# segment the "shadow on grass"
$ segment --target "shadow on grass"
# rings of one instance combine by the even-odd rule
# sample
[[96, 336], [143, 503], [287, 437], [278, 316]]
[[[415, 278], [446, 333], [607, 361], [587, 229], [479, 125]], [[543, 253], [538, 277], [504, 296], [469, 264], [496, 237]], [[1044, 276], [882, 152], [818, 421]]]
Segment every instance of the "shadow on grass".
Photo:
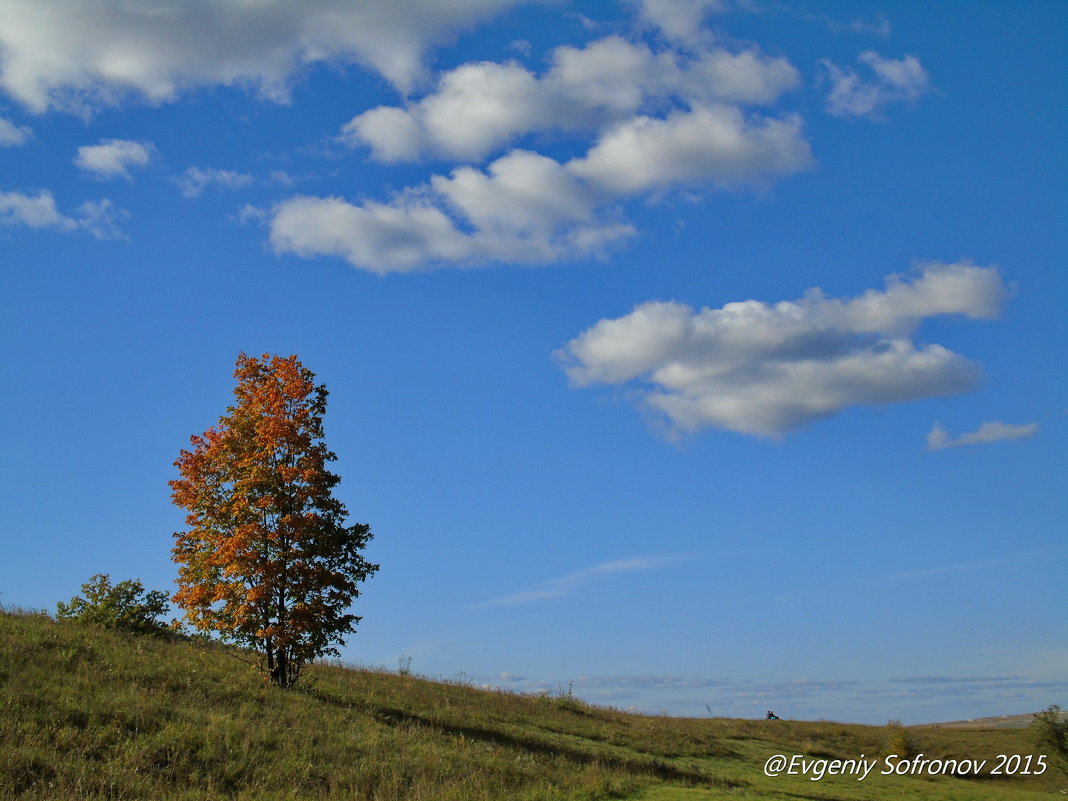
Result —
[[713, 786], [728, 790], [744, 787], [746, 783], [711, 776], [697, 766], [678, 766], [651, 756], [647, 759], [633, 758], [611, 753], [597, 753], [491, 729], [457, 724], [421, 716], [399, 709], [366, 704], [354, 700], [337, 697], [319, 688], [307, 687], [299, 691], [320, 702], [369, 715], [381, 724], [392, 726], [406, 725], [429, 729], [441, 734], [487, 743], [506, 748], [522, 750], [542, 756], [562, 758], [581, 765], [598, 764], [628, 773], [653, 777], [661, 780], [692, 785]]
[[372, 712], [376, 719], [389, 725], [405, 724], [431, 728], [442, 733], [515, 749], [520, 749], [545, 756], [557, 756], [579, 764], [600, 764], [631, 773], [654, 776], [659, 779], [697, 785], [717, 784], [729, 789], [741, 786], [737, 783], [713, 778], [699, 768], [678, 766], [654, 758], [648, 760], [632, 759], [612, 754], [590, 752], [489, 729], [443, 723], [396, 709], [380, 708]]

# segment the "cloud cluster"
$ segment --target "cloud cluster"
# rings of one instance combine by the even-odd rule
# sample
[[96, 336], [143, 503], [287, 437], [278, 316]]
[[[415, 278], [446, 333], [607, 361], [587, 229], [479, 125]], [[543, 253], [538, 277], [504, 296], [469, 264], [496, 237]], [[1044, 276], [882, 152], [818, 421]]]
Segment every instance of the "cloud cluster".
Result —
[[479, 161], [502, 146], [528, 133], [547, 131], [597, 131], [642, 112], [662, 109], [681, 98], [689, 105], [722, 102], [769, 104], [800, 83], [796, 69], [783, 58], [769, 58], [753, 48], [735, 53], [718, 47], [690, 57], [673, 51], [653, 52], [647, 45], [612, 36], [589, 43], [583, 49], [565, 45], [552, 52], [550, 69], [540, 78], [516, 63], [481, 62], [465, 64], [442, 75], [435, 92], [406, 108], [381, 106], [356, 116], [342, 128], [342, 140], [351, 145], [369, 145], [375, 158], [385, 161], [415, 160], [427, 155], [459, 160]]
[[927, 265], [916, 278], [889, 277], [885, 290], [871, 290], [851, 299], [832, 298], [815, 288], [800, 299], [772, 304], [751, 300], [698, 310], [678, 302], [644, 302], [623, 318], [602, 320], [565, 345], [558, 354], [573, 385], [640, 383], [640, 394], [648, 408], [667, 419], [676, 431], [691, 432], [710, 427], [772, 438], [855, 405], [885, 404], [959, 392], [974, 386], [979, 374], [978, 366], [939, 344], [915, 344], [911, 335], [926, 317], [959, 314], [975, 320], [994, 318], [1008, 292], [997, 270], [964, 263]]
[[963, 434], [955, 438], [951, 438], [945, 428], [939, 423], [935, 423], [927, 437], [927, 445], [929, 450], [939, 450], [949, 448], [1027, 438], [1034, 436], [1038, 429], [1038, 423], [1020, 424], [1009, 424], [998, 421], [983, 422], [976, 431]]
[[388, 202], [351, 203], [341, 198], [295, 197], [276, 206], [270, 226], [270, 240], [276, 252], [303, 256], [336, 255], [356, 266], [379, 274], [452, 264], [475, 265], [491, 261], [510, 263], [545, 263], [567, 258], [598, 256], [633, 234], [633, 228], [621, 220], [615, 204], [630, 197], [687, 185], [728, 187], [764, 183], [810, 166], [811, 152], [797, 117], [779, 119], [745, 114], [735, 106], [716, 104], [672, 112], [663, 118], [638, 116], [606, 130], [584, 156], [562, 163], [529, 150], [515, 149], [482, 169], [465, 165], [396, 196]]
[[[812, 153], [799, 115], [774, 109], [784, 94], [801, 86], [800, 73], [787, 59], [762, 52], [755, 44], [727, 43], [702, 26], [706, 17], [727, 10], [723, 0], [630, 0], [638, 21], [635, 36], [656, 32], [649, 42], [610, 35], [552, 50], [540, 72], [513, 61], [465, 63], [443, 72], [432, 85], [424, 65], [428, 50], [466, 28], [527, 0], [364, 0], [323, 0], [307, 7], [277, 0], [240, 3], [102, 0], [89, 6], [52, 0], [9, 0], [0, 19], [0, 89], [34, 112], [57, 109], [88, 115], [132, 97], [167, 103], [189, 87], [243, 86], [274, 102], [287, 102], [293, 81], [315, 64], [360, 64], [375, 69], [406, 95], [404, 102], [360, 112], [341, 128], [339, 140], [386, 162], [448, 159], [455, 164], [386, 198], [294, 196], [274, 205], [266, 221], [273, 250], [305, 257], [334, 256], [375, 274], [498, 263], [532, 264], [604, 256], [636, 234], [622, 207], [633, 200], [687, 189], [762, 188], [813, 165]], [[863, 82], [854, 71], [826, 63], [832, 113], [873, 114], [887, 103], [925, 92], [927, 76], [914, 56], [895, 61], [867, 51], [860, 59], [875, 77]], [[113, 139], [79, 149], [77, 166], [101, 178], [125, 177], [154, 157], [150, 143]], [[184, 196], [248, 185], [251, 175], [193, 166], [176, 180]], [[568, 138], [573, 158], [551, 158], [533, 150], [547, 136]], [[30, 131], [0, 118], [0, 145], [21, 144]]]
[[233, 3], [193, 0], [174, 2], [167, 0], [101, 0], [91, 3], [69, 3], [58, 0], [6, 0], [0, 19], [0, 88], [37, 113], [52, 107], [85, 115], [134, 93], [155, 102], [171, 101], [185, 87], [208, 85], [248, 86], [273, 101], [288, 101], [291, 80], [306, 65], [317, 63], [361, 64], [375, 69], [404, 91], [425, 77], [423, 59], [429, 46], [446, 41], [456, 32], [523, 0], [361, 0], [320, 0], [308, 5], [279, 0]]
[[0, 226], [9, 227], [22, 226], [38, 230], [52, 230], [65, 233], [83, 231], [98, 239], [118, 239], [123, 237], [117, 222], [129, 215], [124, 210], [116, 209], [109, 200], [88, 201], [80, 205], [73, 215], [67, 215], [60, 212], [52, 194], [46, 190], [40, 190], [34, 195], [14, 191], [0, 192]]
[[884, 58], [873, 51], [864, 51], [857, 60], [868, 68], [873, 76], [865, 81], [853, 68], [841, 67], [827, 60], [821, 62], [824, 72], [824, 79], [830, 86], [826, 99], [826, 110], [834, 116], [877, 118], [884, 107], [892, 103], [915, 101], [929, 90], [929, 77], [917, 57], [909, 55], [897, 60]]
[[[380, 274], [450, 266], [477, 266], [489, 263], [531, 264], [603, 256], [636, 233], [623, 217], [622, 204], [638, 197], [656, 197], [686, 188], [723, 189], [765, 185], [812, 166], [811, 151], [798, 115], [756, 109], [777, 103], [783, 94], [801, 85], [798, 72], [785, 58], [768, 56], [754, 46], [728, 48], [699, 33], [701, 18], [720, 9], [718, 3], [701, 0], [647, 0], [635, 4], [641, 19], [659, 28], [668, 46], [659, 47], [613, 35], [552, 50], [540, 75], [516, 62], [467, 62], [443, 73], [431, 93], [401, 106], [380, 106], [357, 115], [342, 128], [339, 139], [351, 147], [369, 147], [373, 158], [387, 162], [447, 159], [459, 164], [387, 199], [348, 200], [341, 197], [295, 197], [276, 205], [270, 223], [270, 242], [277, 253], [344, 258], [354, 266]], [[562, 161], [532, 150], [545, 133], [574, 140], [576, 156]]]
[[74, 163], [81, 169], [92, 174], [101, 179], [120, 177], [130, 180], [129, 167], [145, 167], [152, 159], [155, 149], [153, 143], [116, 139], [102, 140], [99, 144], [79, 147]]

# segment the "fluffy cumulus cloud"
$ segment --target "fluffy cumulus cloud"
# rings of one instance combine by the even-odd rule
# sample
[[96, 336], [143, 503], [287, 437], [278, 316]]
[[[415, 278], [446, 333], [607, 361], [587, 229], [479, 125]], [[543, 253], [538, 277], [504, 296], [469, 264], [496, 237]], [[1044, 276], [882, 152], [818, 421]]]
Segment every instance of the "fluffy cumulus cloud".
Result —
[[340, 198], [296, 196], [275, 207], [270, 223], [270, 241], [276, 252], [287, 252], [304, 257], [331, 255], [343, 258], [354, 265], [379, 274], [417, 270], [427, 264], [465, 262], [472, 258], [475, 238], [459, 231], [451, 219], [434, 206], [416, 200], [386, 204], [371, 201], [356, 206]]
[[253, 180], [252, 175], [235, 171], [215, 168], [203, 168], [194, 166], [187, 169], [177, 180], [180, 193], [187, 198], [197, 198], [206, 190], [210, 188], [229, 190], [237, 189], [250, 185]]
[[864, 79], [855, 69], [839, 66], [827, 60], [821, 62], [824, 73], [824, 79], [829, 88], [826, 100], [826, 109], [835, 116], [876, 118], [885, 106], [894, 103], [914, 101], [929, 91], [929, 76], [917, 57], [909, 55], [897, 60], [884, 58], [873, 51], [866, 51], [857, 59], [871, 72], [871, 77]]
[[83, 231], [98, 239], [113, 239], [124, 238], [118, 226], [118, 222], [127, 216], [127, 212], [115, 208], [109, 200], [104, 199], [82, 203], [71, 216], [60, 212], [52, 194], [46, 190], [41, 190], [33, 195], [14, 191], [0, 192], [0, 227], [26, 227], [38, 230], [51, 230], [65, 233]]
[[803, 136], [799, 117], [780, 118], [746, 117], [737, 107], [712, 106], [687, 112], [677, 111], [664, 118], [637, 117], [608, 131], [584, 157], [569, 163], [571, 171], [614, 196], [623, 196], [688, 184], [730, 186], [759, 183], [807, 168], [811, 162], [810, 148]]
[[632, 235], [635, 229], [619, 218], [618, 202], [639, 194], [664, 192], [680, 186], [733, 186], [764, 183], [810, 166], [811, 154], [798, 120], [746, 115], [738, 107], [717, 105], [690, 111], [679, 111], [660, 119], [642, 116], [610, 129], [585, 155], [562, 164], [532, 151], [515, 149], [485, 167], [460, 166], [447, 176], [435, 176], [425, 185], [399, 194], [386, 204], [370, 200], [356, 205], [339, 198], [294, 198], [278, 205], [271, 221], [271, 241], [277, 253], [290, 252], [301, 256], [336, 255], [357, 267], [379, 273], [456, 264], [506, 263], [545, 263], [563, 259], [600, 256]]
[[202, 85], [247, 85], [271, 100], [286, 101], [293, 76], [304, 66], [320, 62], [367, 65], [406, 91], [424, 77], [423, 59], [429, 46], [449, 40], [455, 33], [522, 0], [361, 0], [319, 0], [311, 5], [279, 0], [234, 3], [162, 0], [101, 0], [91, 3], [71, 3], [60, 0], [6, 0], [0, 19], [0, 88], [36, 112], [53, 107], [84, 114], [134, 93], [158, 103], [173, 99], [184, 87]]
[[[539, 216], [559, 216], [559, 210], [552, 209], [528, 192], [529, 218], [522, 209], [488, 208], [485, 196], [474, 195], [464, 217], [476, 227], [468, 231], [442, 208], [450, 199], [410, 192], [387, 203], [368, 201], [355, 205], [340, 198], [294, 197], [274, 207], [270, 221], [270, 242], [277, 253], [291, 253], [306, 258], [323, 255], [337, 256], [362, 269], [379, 274], [414, 271], [449, 265], [476, 266], [492, 261], [515, 263], [545, 263], [568, 257], [599, 254], [634, 233], [630, 226], [609, 220], [567, 224], [551, 230], [539, 223]], [[452, 194], [458, 203], [464, 203], [464, 174], [438, 182], [443, 190]], [[469, 176], [470, 181], [486, 180], [491, 186], [490, 195], [508, 195], [507, 179], [486, 179], [480, 172]]]
[[296, 197], [277, 206], [271, 222], [271, 241], [277, 253], [291, 252], [301, 256], [339, 255], [357, 267], [380, 273], [454, 264], [477, 264], [493, 261], [512, 263], [545, 263], [567, 258], [598, 256], [634, 233], [633, 227], [620, 220], [612, 204], [633, 194], [691, 183], [732, 184], [759, 181], [808, 165], [808, 147], [795, 128], [774, 122], [748, 129], [739, 116], [730, 114], [719, 132], [702, 138], [688, 137], [690, 116], [647, 127], [634, 134], [622, 129], [583, 158], [563, 164], [529, 151], [515, 150], [481, 170], [471, 166], [458, 167], [448, 176], [434, 176], [428, 185], [400, 194], [388, 203], [368, 201], [355, 205], [339, 198]]
[[102, 140], [99, 144], [79, 147], [74, 163], [81, 169], [103, 179], [119, 177], [130, 179], [129, 168], [146, 166], [151, 160], [155, 149], [152, 143], [127, 140], [110, 139]]
[[568, 343], [558, 354], [573, 385], [638, 383], [644, 403], [681, 433], [712, 427], [772, 438], [853, 406], [894, 403], [959, 392], [974, 386], [980, 368], [960, 355], [937, 344], [916, 344], [911, 335], [926, 317], [957, 314], [974, 320], [994, 318], [1008, 292], [997, 270], [965, 263], [928, 265], [914, 278], [890, 277], [884, 290], [870, 290], [856, 297], [841, 300], [812, 289], [798, 300], [772, 304], [751, 300], [696, 310], [682, 303], [654, 301], [642, 304], [622, 318], [602, 320]]
[[771, 58], [754, 49], [731, 51], [720, 48], [689, 56], [669, 51], [655, 53], [646, 45], [613, 36], [594, 41], [581, 48], [566, 46], [554, 50], [549, 70], [540, 77], [515, 63], [480, 62], [465, 64], [442, 75], [434, 92], [406, 108], [381, 106], [358, 115], [343, 127], [340, 138], [351, 146], [369, 145], [375, 158], [386, 161], [410, 160], [430, 156], [476, 161], [525, 134], [542, 131], [595, 131], [629, 118], [638, 112], [661, 109], [676, 101], [688, 105], [725, 101], [750, 104], [769, 104], [800, 83], [796, 69], [783, 58]]
[[998, 421], [983, 422], [976, 431], [966, 433], [954, 438], [950, 436], [944, 427], [936, 422], [927, 436], [928, 450], [938, 450], [969, 445], [985, 444], [999, 441], [1020, 439], [1032, 437], [1038, 432], [1038, 423], [1018, 424], [1010, 424]]
[[[798, 71], [784, 58], [769, 56], [752, 45], [723, 45], [700, 33], [702, 18], [718, 9], [718, 4], [695, 0], [655, 0], [632, 4], [641, 18], [664, 34], [656, 45], [612, 35], [552, 49], [540, 74], [514, 61], [464, 63], [443, 73], [430, 93], [398, 106], [378, 106], [355, 116], [341, 128], [340, 140], [351, 147], [369, 147], [372, 158], [387, 162], [445, 159], [459, 164], [385, 200], [297, 197], [276, 205], [269, 223], [271, 243], [277, 253], [340, 256], [359, 268], [378, 273], [494, 263], [532, 264], [604, 256], [636, 233], [623, 216], [623, 204], [633, 199], [684, 190], [759, 187], [812, 166], [813, 160], [800, 117], [767, 109], [800, 83]], [[578, 156], [563, 161], [532, 150], [544, 133], [566, 139]]]

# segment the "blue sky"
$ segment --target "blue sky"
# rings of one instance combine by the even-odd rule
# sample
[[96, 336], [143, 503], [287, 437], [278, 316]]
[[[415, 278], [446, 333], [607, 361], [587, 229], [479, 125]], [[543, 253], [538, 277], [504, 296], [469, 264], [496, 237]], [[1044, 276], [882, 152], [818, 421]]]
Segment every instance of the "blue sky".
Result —
[[53, 609], [97, 571], [173, 589], [172, 533], [183, 525], [167, 487], [179, 449], [226, 410], [237, 354], [296, 353], [331, 391], [326, 430], [351, 516], [376, 532], [367, 556], [382, 565], [356, 606], [364, 619], [343, 658], [393, 669], [408, 655], [414, 672], [530, 691], [567, 689], [597, 703], [671, 714], [728, 716], [919, 722], [1027, 712], [1068, 701], [1064, 531], [1066, 223], [1066, 13], [1061, 2], [850, 3], [756, 0], [645, 0], [571, 3], [504, 0], [214, 3], [0, 0], [0, 254], [5, 354], [2, 602]]

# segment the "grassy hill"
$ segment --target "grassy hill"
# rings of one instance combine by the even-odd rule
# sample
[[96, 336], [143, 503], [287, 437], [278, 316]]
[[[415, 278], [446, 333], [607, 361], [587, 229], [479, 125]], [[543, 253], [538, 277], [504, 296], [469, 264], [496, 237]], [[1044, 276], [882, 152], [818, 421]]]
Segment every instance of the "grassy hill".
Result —
[[[637, 801], [698, 801], [702, 799], [930, 799], [939, 801], [1046, 798], [1068, 783], [1049, 770], [1043, 776], [961, 778], [879, 775], [882, 763], [862, 782], [855, 776], [828, 776], [817, 782], [802, 776], [765, 777], [762, 767], [768, 756], [800, 754], [812, 758], [882, 758], [886, 752], [888, 729], [823, 722], [757, 721], [652, 717], [589, 706], [570, 698], [520, 695], [390, 673], [322, 665], [310, 666], [297, 690], [281, 691], [263, 684], [239, 651], [183, 641], [125, 635], [31, 614], [0, 612], [0, 799], [144, 799], [148, 801], [326, 799], [350, 801], [522, 801], [576, 799], [633, 799]], [[993, 760], [997, 754], [1029, 754], [1033, 749], [1022, 730], [909, 730], [925, 755]]]
[[936, 728], [976, 729], [1027, 728], [1033, 721], [1033, 714], [1025, 714], [1023, 715], [1006, 715], [957, 721], [923, 724], [915, 728]]

